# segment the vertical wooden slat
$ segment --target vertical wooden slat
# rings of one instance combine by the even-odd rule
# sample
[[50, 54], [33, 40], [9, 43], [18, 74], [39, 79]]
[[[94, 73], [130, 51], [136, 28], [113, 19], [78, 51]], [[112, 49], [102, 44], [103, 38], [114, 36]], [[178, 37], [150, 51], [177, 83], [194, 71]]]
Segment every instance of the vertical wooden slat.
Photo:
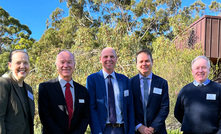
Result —
[[211, 55], [212, 49], [211, 51], [212, 45], [211, 46], [212, 42], [212, 20], [213, 19], [209, 18], [210, 24], [210, 28], [209, 26], [210, 30], [210, 34], [208, 35], [209, 37], [209, 45], [208, 43], [209, 47], [209, 57], [211, 58], [212, 53]]
[[220, 19], [218, 19], [218, 24], [217, 24], [218, 26], [217, 30], [218, 28], [217, 35], [217, 58], [221, 57], [220, 56], [220, 45], [219, 47], [220, 42], [219, 44], [220, 38]]
[[218, 19], [216, 18], [212, 18], [211, 16], [211, 35], [212, 33], [211, 38], [211, 45], [210, 43], [211, 49], [211, 58], [217, 58], [218, 56], [218, 41], [217, 43], [218, 35], [218, 30], [219, 32], [218, 27]]
[[206, 51], [205, 49], [206, 55], [207, 57], [211, 57], [211, 44], [210, 46], [211, 42], [211, 35], [212, 37], [211, 32], [211, 19], [210, 18], [206, 18], [206, 39], [205, 37], [206, 41], [205, 39], [206, 47]]
[[202, 29], [202, 33], [201, 31], [202, 39], [201, 40], [202, 48], [204, 51], [204, 55], [206, 55], [206, 38], [207, 28], [206, 30], [207, 20], [205, 16], [204, 17], [202, 20], [202, 27], [201, 25]]

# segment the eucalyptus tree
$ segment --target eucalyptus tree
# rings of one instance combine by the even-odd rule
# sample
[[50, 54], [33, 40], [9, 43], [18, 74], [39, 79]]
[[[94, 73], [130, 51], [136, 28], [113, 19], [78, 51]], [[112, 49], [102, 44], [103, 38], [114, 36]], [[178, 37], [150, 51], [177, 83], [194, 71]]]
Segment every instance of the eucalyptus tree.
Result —
[[1, 7], [0, 8], [0, 76], [7, 71], [7, 66], [8, 58], [7, 60], [9, 53], [7, 53], [13, 49], [24, 49], [29, 50], [35, 41], [32, 37], [31, 39], [30, 36], [32, 33], [28, 26], [20, 23], [20, 21], [9, 15], [10, 14]]
[[33, 38], [29, 38], [32, 33], [28, 26], [20, 23], [19, 20], [15, 19], [14, 17], [10, 16], [8, 12], [6, 11], [1, 7], [0, 8], [0, 43], [1, 51], [0, 53], [2, 53], [5, 51], [9, 51], [12, 49], [29, 49], [35, 40]]

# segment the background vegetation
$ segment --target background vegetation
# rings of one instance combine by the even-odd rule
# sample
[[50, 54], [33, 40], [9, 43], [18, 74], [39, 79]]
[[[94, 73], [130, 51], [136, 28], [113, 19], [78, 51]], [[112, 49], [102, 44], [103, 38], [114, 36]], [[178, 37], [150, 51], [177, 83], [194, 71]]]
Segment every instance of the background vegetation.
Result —
[[[63, 49], [67, 49], [74, 53], [76, 60], [76, 69], [73, 75], [73, 79], [85, 86], [87, 76], [102, 69], [99, 60], [100, 51], [105, 47], [113, 47], [116, 51], [118, 56], [118, 60], [115, 72], [124, 74], [129, 77], [135, 76], [138, 72], [135, 65], [135, 56], [136, 52], [143, 48], [147, 48], [151, 50], [153, 54], [154, 62], [153, 72], [167, 80], [169, 84], [170, 106], [170, 113], [166, 121], [168, 131], [172, 134], [178, 134], [180, 125], [173, 115], [173, 110], [179, 90], [185, 85], [193, 81], [191, 73], [191, 61], [197, 56], [203, 54], [200, 43], [190, 47], [189, 46], [193, 44], [184, 44], [185, 49], [179, 49], [174, 41], [181, 41], [187, 39], [189, 35], [184, 33], [185, 29], [192, 23], [204, 15], [205, 10], [209, 10], [212, 12], [220, 12], [221, 4], [215, 1], [211, 1], [211, 5], [207, 6], [199, 0], [195, 2], [187, 7], [181, 7], [181, 0], [143, 0], [142, 1], [128, 0], [60, 0], [60, 2], [66, 2], [69, 9], [69, 17], [62, 17], [63, 10], [58, 8], [51, 13], [50, 17], [46, 22], [47, 28], [39, 41], [29, 37], [31, 33], [27, 25], [20, 24], [19, 20], [14, 19], [7, 11], [0, 7], [0, 43], [1, 47], [0, 54], [0, 75], [4, 74], [8, 69], [7, 65], [9, 52], [13, 49], [24, 49], [28, 51], [30, 58], [31, 70], [29, 75], [25, 81], [33, 88], [36, 106], [36, 113], [35, 124], [36, 132], [40, 132], [41, 126], [39, 118], [37, 105], [38, 93], [38, 84], [58, 76], [55, 65], [55, 59], [58, 52]], [[214, 65], [209, 79], [214, 79], [215, 75], [219, 70], [219, 65]]]

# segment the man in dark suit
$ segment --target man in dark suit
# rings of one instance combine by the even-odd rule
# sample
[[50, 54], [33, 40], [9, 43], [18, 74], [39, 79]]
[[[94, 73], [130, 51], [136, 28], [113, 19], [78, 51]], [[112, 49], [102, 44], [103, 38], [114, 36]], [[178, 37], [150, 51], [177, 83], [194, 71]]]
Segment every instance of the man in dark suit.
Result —
[[168, 86], [167, 81], [160, 77], [152, 73], [153, 60], [152, 57], [151, 52], [147, 50], [142, 50], [137, 53], [136, 58], [136, 65], [139, 72], [139, 74], [131, 78], [130, 81], [133, 94], [134, 105], [135, 119], [135, 125], [137, 132], [137, 133], [146, 134], [166, 134], [165, 121], [168, 115], [169, 111], [169, 103]]
[[90, 75], [87, 79], [86, 86], [89, 92], [90, 100], [90, 118], [91, 116], [90, 125], [92, 134], [131, 134], [135, 133], [133, 104], [132, 97], [132, 92], [129, 86], [129, 79], [125, 76], [121, 74], [116, 73], [114, 70], [117, 60], [116, 51], [108, 46], [107, 48], [103, 49], [100, 56], [100, 60], [103, 69], [100, 71]]
[[72, 77], [75, 67], [75, 62], [73, 54], [66, 50], [63, 50], [57, 55], [56, 64], [59, 75], [58, 78], [39, 84], [39, 101], [38, 99], [39, 106], [39, 113], [41, 122], [43, 126], [43, 134], [84, 134], [88, 125], [89, 121], [89, 103], [88, 101], [89, 97], [87, 91], [85, 87], [73, 81]]

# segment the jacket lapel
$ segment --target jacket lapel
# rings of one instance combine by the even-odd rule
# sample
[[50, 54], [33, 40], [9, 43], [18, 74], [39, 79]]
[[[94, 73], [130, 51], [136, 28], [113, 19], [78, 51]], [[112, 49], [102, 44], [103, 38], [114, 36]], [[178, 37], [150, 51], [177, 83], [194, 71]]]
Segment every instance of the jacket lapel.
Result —
[[75, 101], [74, 106], [74, 112], [75, 114], [79, 103], [79, 101], [81, 92], [79, 92], [78, 88], [75, 82], [73, 80], [74, 90], [75, 99], [74, 103]]
[[[148, 100], [148, 102], [152, 101], [151, 100], [153, 95], [153, 91], [155, 82], [155, 76], [156, 75], [152, 74], [152, 78], [151, 83], [150, 92]], [[148, 103], [148, 104], [149, 104], [149, 103]]]
[[29, 105], [31, 113], [32, 120], [34, 120], [34, 115], [35, 111], [34, 102], [33, 92], [31, 90], [27, 85], [28, 84], [24, 83], [25, 87], [25, 88], [27, 91]]
[[24, 99], [21, 92], [19, 87], [17, 83], [16, 81], [15, 83], [13, 76], [11, 80], [12, 85], [12, 89], [14, 90], [18, 97], [21, 103], [21, 104], [27, 118], [27, 112], [25, 106]]
[[[143, 102], [142, 98], [141, 91], [140, 81], [139, 74], [135, 77], [135, 81], [134, 84], [135, 82], [134, 88], [139, 90], [136, 91], [136, 92], [138, 95], [136, 96], [139, 96], [140, 103], [141, 103], [143, 107]], [[140, 88], [137, 88], [138, 87]]]
[[66, 106], [66, 102], [63, 92], [61, 88], [61, 86], [59, 82], [58, 78], [54, 79], [51, 81], [55, 84], [50, 84], [54, 87], [51, 88], [55, 91], [53, 91], [54, 96], [58, 97], [57, 98], [57, 102], [58, 100], [61, 106], [62, 105], [64, 109], [64, 112], [67, 116], [68, 114], [67, 107]]
[[100, 88], [103, 96], [104, 96], [104, 100], [106, 108], [108, 108], [107, 100], [107, 96], [106, 89], [105, 81], [102, 70], [98, 72], [99, 76], [98, 74], [98, 83], [100, 84]]
[[61, 86], [59, 82], [58, 78], [54, 79], [54, 81], [56, 83], [53, 84], [56, 94], [57, 92], [58, 100], [61, 100], [63, 104], [66, 104], [65, 98], [61, 88]]

